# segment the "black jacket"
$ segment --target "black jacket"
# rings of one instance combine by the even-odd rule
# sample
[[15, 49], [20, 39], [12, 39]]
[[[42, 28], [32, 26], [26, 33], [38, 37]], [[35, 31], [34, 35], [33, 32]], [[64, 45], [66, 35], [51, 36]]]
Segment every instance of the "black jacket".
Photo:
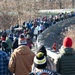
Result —
[[12, 44], [12, 48], [13, 50], [18, 47], [18, 39], [15, 39]]
[[2, 50], [6, 52], [8, 45], [6, 42], [7, 41], [2, 41], [1, 44]]

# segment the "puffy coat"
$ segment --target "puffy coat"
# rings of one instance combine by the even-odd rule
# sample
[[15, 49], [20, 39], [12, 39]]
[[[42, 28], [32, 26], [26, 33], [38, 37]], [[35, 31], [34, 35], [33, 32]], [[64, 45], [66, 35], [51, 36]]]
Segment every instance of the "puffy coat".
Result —
[[62, 75], [75, 75], [75, 53], [73, 48], [63, 48], [65, 49], [60, 49], [60, 57], [59, 55], [56, 63], [56, 66], [57, 72], [61, 74]]

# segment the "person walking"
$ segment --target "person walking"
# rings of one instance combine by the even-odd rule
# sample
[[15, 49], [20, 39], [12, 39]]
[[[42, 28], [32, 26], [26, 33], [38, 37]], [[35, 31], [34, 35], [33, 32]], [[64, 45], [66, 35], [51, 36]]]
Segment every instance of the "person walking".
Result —
[[12, 75], [8, 69], [8, 66], [9, 58], [6, 52], [5, 52], [1, 50], [0, 51], [0, 75]]
[[45, 55], [44, 57], [44, 53], [40, 52], [39, 53], [38, 52], [34, 58], [34, 64], [35, 68], [33, 72], [29, 73], [29, 75], [58, 75], [58, 73], [57, 72], [47, 68], [46, 65], [47, 67], [47, 60]]
[[52, 46], [53, 51], [57, 51], [57, 46], [55, 41]]
[[7, 49], [6, 47], [7, 51], [8, 56], [12, 55], [11, 54], [12, 43], [11, 38], [10, 40], [8, 36], [6, 39], [6, 42], [8, 45]]
[[[46, 68], [53, 70], [56, 70], [55, 64], [54, 63], [51, 59], [47, 54], [47, 52], [44, 46], [45, 45], [41, 45], [38, 50], [37, 53], [42, 52], [46, 58], [47, 62], [47, 64]], [[34, 71], [35, 67], [34, 63], [32, 66], [32, 71]]]
[[13, 50], [17, 48], [18, 46], [18, 39], [19, 38], [15, 37], [13, 43], [12, 44], [12, 48]]
[[8, 53], [7, 49], [8, 45], [6, 42], [6, 36], [4, 35], [2, 35], [1, 40], [1, 46], [2, 50], [8, 54]]
[[[35, 55], [30, 49], [28, 46], [27, 47], [25, 42], [23, 42], [23, 39], [19, 39], [19, 47], [15, 49], [13, 53], [11, 55], [9, 62], [9, 68], [10, 72], [15, 74], [16, 75], [28, 75], [29, 73], [30, 71], [31, 73], [31, 69], [33, 62], [33, 60]], [[22, 36], [23, 38], [23, 35]]]
[[75, 75], [75, 52], [73, 48], [72, 47], [73, 42], [71, 38], [69, 37], [65, 37], [63, 41], [63, 44], [59, 51], [60, 53], [60, 54], [57, 59], [56, 64], [56, 68], [57, 72], [61, 74], [62, 75]]
[[44, 45], [41, 45], [38, 50], [37, 53], [40, 52], [44, 53], [45, 57], [46, 55], [47, 63], [47, 68], [52, 70], [56, 70], [55, 65], [53, 61], [51, 59], [47, 54], [47, 53], [46, 49]]
[[31, 50], [33, 45], [34, 47], [34, 44], [29, 34], [27, 36], [27, 45]]

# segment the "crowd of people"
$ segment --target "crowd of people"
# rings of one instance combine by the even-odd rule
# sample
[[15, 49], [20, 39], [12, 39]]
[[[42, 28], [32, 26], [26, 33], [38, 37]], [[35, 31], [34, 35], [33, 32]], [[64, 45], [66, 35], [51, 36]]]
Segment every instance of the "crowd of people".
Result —
[[[7, 33], [6, 30], [3, 31], [0, 38], [0, 48], [1, 46], [0, 55], [0, 75], [14, 75], [12, 74], [19, 75], [75, 75], [75, 57], [74, 59], [75, 54], [74, 49], [72, 47], [72, 43], [73, 43], [71, 38], [70, 37], [66, 37], [63, 41], [63, 43], [61, 49], [58, 51], [60, 51], [60, 55], [57, 60], [55, 64], [53, 64], [51, 59], [49, 58], [48, 58], [46, 49], [45, 49], [44, 45], [40, 46], [38, 50], [37, 48], [37, 52], [36, 54], [31, 50], [34, 45], [33, 40], [34, 38], [37, 39], [37, 36], [50, 26], [55, 24], [57, 22], [61, 20], [75, 16], [75, 13], [73, 12], [69, 13], [67, 13], [63, 14], [65, 13], [60, 14], [60, 13], [56, 15], [52, 15], [48, 17], [46, 16], [42, 18], [42, 17], [36, 19], [32, 21], [24, 22], [23, 21], [22, 30], [16, 31], [15, 32], [15, 28], [19, 28], [19, 25], [13, 26], [10, 27], [10, 33]], [[52, 47], [55, 49], [57, 49], [54, 46]]]

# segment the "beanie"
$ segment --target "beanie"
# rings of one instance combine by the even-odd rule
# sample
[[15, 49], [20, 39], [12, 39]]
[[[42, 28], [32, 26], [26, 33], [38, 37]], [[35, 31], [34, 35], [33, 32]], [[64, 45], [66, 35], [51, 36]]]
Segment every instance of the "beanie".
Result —
[[44, 53], [45, 56], [47, 56], [47, 52], [44, 46], [45, 45], [41, 45], [38, 50], [38, 52], [40, 52]]
[[24, 38], [24, 35], [22, 34], [21, 33], [20, 38]]
[[72, 45], [72, 39], [69, 37], [65, 37], [63, 41], [63, 46], [66, 47], [71, 47]]
[[46, 58], [42, 52], [39, 52], [39, 54], [38, 52], [34, 58], [34, 66], [39, 69], [42, 69], [46, 67], [47, 66], [47, 62]]
[[21, 45], [26, 45], [27, 43], [25, 38], [23, 34], [21, 34], [18, 40], [18, 44]]

